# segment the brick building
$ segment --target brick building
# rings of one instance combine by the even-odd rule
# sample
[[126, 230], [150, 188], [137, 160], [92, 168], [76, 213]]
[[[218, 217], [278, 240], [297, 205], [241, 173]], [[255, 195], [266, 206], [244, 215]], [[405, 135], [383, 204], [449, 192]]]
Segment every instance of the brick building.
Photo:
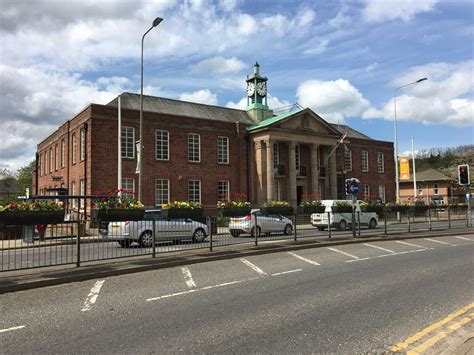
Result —
[[[395, 200], [393, 143], [374, 140], [346, 126], [330, 124], [309, 108], [298, 109], [275, 116], [267, 105], [267, 78], [260, 76], [258, 64], [255, 64], [253, 77], [247, 77], [248, 110], [240, 110], [148, 96], [144, 96], [144, 123], [143, 150], [141, 160], [143, 175], [142, 202], [147, 206], [154, 206], [172, 200], [197, 200], [206, 205], [215, 205], [216, 201], [237, 192], [246, 193], [252, 203], [261, 204], [268, 200], [288, 200], [295, 206], [306, 194], [323, 198], [345, 198], [343, 186], [345, 177], [355, 177], [361, 180], [361, 194], [379, 196], [385, 200]], [[122, 188], [138, 191], [136, 141], [139, 135], [139, 117], [140, 95], [125, 92], [106, 105], [91, 104], [37, 145], [37, 171], [33, 189], [38, 195], [61, 191], [71, 194], [90, 194], [112, 190], [118, 187], [118, 98], [121, 103], [121, 135]], [[346, 135], [345, 144], [339, 144], [342, 135]]]

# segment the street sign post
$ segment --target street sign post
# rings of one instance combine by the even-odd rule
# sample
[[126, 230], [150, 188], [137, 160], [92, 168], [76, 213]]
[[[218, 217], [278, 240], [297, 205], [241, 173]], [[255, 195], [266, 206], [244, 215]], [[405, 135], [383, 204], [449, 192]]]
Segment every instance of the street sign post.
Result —
[[357, 195], [359, 191], [359, 188], [360, 180], [359, 180], [355, 178], [345, 179], [346, 193], [351, 195], [352, 197], [352, 207], [351, 226], [353, 238], [357, 237], [356, 236], [355, 219], [356, 194]]

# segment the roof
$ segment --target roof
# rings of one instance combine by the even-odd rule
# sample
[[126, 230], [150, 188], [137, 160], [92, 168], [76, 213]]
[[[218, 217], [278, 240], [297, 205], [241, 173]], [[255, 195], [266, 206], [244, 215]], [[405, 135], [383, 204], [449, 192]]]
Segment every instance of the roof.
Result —
[[[451, 180], [449, 177], [438, 171], [434, 169], [430, 168], [429, 169], [422, 171], [416, 171], [416, 180], [419, 181], [447, 181]], [[400, 180], [400, 183], [407, 182], [413, 182], [413, 176], [411, 173], [411, 179], [407, 180]]]
[[263, 128], [272, 125], [272, 124], [291, 116], [300, 112], [304, 110], [299, 109], [299, 110], [279, 115], [263, 120], [257, 124], [247, 128], [247, 131], [251, 131]]
[[[158, 97], [145, 95], [143, 97], [143, 111], [152, 112], [180, 116], [205, 119], [216, 121], [229, 122], [233, 123], [237, 122], [250, 125], [255, 123], [245, 110], [241, 110], [224, 107], [202, 104]], [[140, 110], [140, 95], [126, 92], [120, 95], [122, 108]], [[106, 105], [118, 107], [118, 97]]]
[[372, 138], [350, 127], [346, 125], [334, 124], [330, 124], [330, 125], [341, 133], [343, 134], [347, 133], [347, 137], [349, 138], [353, 138], [364, 139], [373, 140]]

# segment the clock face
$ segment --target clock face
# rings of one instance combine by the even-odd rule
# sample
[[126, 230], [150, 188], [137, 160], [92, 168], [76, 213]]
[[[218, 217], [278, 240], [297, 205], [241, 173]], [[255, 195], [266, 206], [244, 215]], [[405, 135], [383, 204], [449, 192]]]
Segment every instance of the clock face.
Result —
[[256, 87], [257, 93], [261, 96], [265, 96], [267, 91], [266, 84], [265, 82], [259, 82]]
[[247, 95], [250, 97], [254, 95], [255, 91], [255, 87], [254, 83], [250, 82], [249, 82], [247, 86]]

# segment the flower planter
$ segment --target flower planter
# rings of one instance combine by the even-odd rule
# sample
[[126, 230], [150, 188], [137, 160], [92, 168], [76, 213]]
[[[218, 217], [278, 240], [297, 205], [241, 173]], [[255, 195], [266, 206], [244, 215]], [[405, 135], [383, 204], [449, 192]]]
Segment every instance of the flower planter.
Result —
[[227, 217], [241, 217], [246, 216], [250, 214], [251, 209], [247, 207], [225, 207], [218, 209], [222, 212], [222, 216]]
[[369, 206], [365, 206], [361, 207], [361, 211], [364, 212], [370, 212], [379, 214], [383, 212], [384, 208], [385, 207], [381, 206], [367, 205]]
[[262, 208], [263, 212], [267, 214], [268, 215], [279, 215], [288, 216], [293, 214], [293, 207], [289, 206], [276, 206], [274, 207], [264, 207]]
[[301, 214], [311, 214], [316, 213], [321, 214], [319, 213], [324, 213], [326, 208], [325, 206], [304, 206], [303, 205]]
[[393, 205], [395, 206], [391, 206], [390, 209], [391, 212], [406, 212], [408, 211], [410, 207], [406, 205]]
[[172, 219], [185, 219], [189, 218], [190, 219], [199, 221], [203, 219], [203, 209], [201, 208], [176, 208], [172, 207], [172, 208], [162, 210], [162, 214], [165, 218]]
[[332, 206], [331, 209], [333, 213], [351, 213], [352, 211], [352, 206]]
[[144, 209], [126, 209], [122, 210], [116, 209], [117, 210], [111, 209], [104, 210], [96, 210], [98, 220], [110, 222], [121, 221], [138, 221], [143, 220], [145, 211]]
[[427, 205], [414, 205], [416, 206], [412, 206], [412, 210], [415, 212], [425, 212], [431, 207]]
[[26, 225], [49, 224], [56, 224], [64, 222], [64, 210], [55, 210], [53, 211], [6, 211], [0, 212], [0, 224], [9, 225]]

